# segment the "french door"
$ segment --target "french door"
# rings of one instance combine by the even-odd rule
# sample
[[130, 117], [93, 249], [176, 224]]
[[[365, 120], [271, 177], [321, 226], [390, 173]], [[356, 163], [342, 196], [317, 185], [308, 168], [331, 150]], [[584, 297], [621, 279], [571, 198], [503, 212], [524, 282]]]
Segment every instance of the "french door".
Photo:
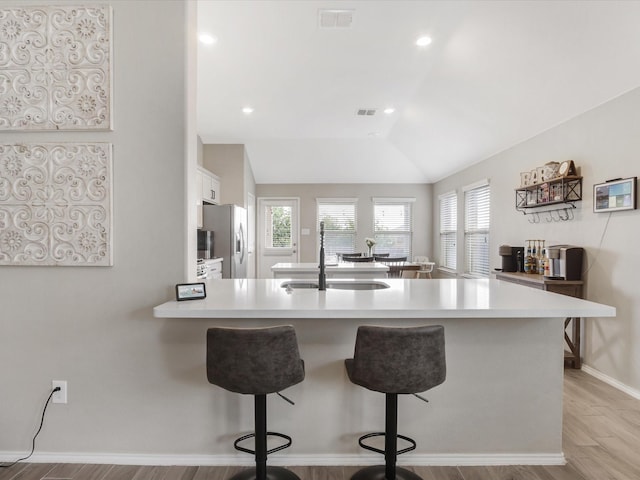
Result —
[[271, 266], [277, 263], [299, 263], [298, 233], [299, 215], [299, 198], [258, 198], [258, 227], [257, 231], [258, 261], [258, 278], [272, 278]]

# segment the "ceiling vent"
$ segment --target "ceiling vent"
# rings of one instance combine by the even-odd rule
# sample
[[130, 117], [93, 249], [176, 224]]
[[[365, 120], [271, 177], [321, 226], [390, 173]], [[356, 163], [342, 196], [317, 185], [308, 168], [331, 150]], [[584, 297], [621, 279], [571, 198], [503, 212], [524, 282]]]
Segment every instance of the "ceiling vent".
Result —
[[323, 9], [318, 10], [318, 22], [320, 28], [325, 29], [340, 29], [349, 28], [352, 26], [353, 18], [353, 10]]
[[371, 109], [361, 108], [357, 110], [357, 115], [360, 116], [372, 116], [376, 114], [376, 109]]

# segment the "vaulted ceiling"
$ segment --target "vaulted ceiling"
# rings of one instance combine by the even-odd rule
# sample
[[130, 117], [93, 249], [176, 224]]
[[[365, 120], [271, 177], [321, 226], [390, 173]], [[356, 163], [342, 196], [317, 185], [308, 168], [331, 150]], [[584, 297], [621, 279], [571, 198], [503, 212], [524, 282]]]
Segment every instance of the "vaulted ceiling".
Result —
[[[620, 95], [640, 86], [640, 1], [326, 1], [304, 0], [198, 1], [198, 31], [216, 37], [214, 44], [198, 46], [198, 131], [203, 143], [245, 143], [257, 183], [402, 183], [433, 182], [484, 159]], [[433, 42], [425, 47], [416, 46], [416, 38], [427, 35]], [[358, 110], [376, 110], [374, 115], [358, 115]], [[341, 26], [321, 26], [336, 19]], [[251, 114], [242, 113], [244, 107], [254, 108]], [[394, 108], [394, 113], [384, 114], [384, 108]], [[324, 10], [347, 10], [338, 14]]]

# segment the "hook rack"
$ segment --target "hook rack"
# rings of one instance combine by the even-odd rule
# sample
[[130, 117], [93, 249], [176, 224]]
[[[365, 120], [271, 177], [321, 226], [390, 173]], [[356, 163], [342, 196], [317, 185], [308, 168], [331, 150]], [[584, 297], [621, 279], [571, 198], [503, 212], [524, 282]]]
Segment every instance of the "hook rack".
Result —
[[548, 209], [540, 211], [530, 211], [520, 210], [525, 216], [529, 215], [532, 216], [528, 219], [529, 223], [536, 224], [541, 222], [541, 214], [546, 214], [546, 217], [543, 217], [546, 222], [556, 222], [572, 220], [574, 219], [574, 214], [573, 210], [577, 207], [571, 203], [567, 203], [565, 206], [557, 208]]

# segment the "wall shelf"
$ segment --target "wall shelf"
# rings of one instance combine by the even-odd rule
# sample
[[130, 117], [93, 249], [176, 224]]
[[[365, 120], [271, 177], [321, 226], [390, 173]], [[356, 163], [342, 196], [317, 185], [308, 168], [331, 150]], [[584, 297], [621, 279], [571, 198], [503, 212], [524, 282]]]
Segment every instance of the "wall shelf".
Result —
[[[526, 216], [527, 213], [566, 210], [575, 208], [575, 202], [582, 200], [582, 177], [578, 176], [572, 176], [568, 177], [561, 177], [541, 183], [520, 187], [515, 189], [515, 204], [516, 210], [523, 212]], [[549, 207], [556, 206], [557, 208], [550, 209], [546, 208], [541, 210], [542, 207]]]

